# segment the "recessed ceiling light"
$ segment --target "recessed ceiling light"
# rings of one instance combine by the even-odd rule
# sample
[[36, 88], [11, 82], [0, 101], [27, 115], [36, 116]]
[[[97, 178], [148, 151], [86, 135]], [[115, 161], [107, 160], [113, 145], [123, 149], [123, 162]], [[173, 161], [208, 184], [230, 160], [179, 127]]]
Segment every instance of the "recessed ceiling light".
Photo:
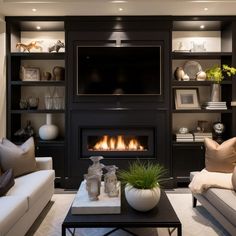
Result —
[[38, 10], [35, 8], [33, 8], [32, 11], [35, 12]]
[[123, 11], [123, 8], [119, 8], [119, 11]]
[[200, 25], [200, 28], [203, 29], [205, 28], [205, 25]]
[[206, 7], [205, 6], [204, 11], [208, 11], [208, 8]]
[[36, 26], [36, 29], [39, 30], [42, 28], [40, 26]]

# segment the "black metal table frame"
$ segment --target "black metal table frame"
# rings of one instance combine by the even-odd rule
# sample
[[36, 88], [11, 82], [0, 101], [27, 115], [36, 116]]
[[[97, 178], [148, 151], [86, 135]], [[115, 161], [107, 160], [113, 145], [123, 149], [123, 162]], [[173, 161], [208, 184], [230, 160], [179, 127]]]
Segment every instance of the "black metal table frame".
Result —
[[78, 228], [115, 228], [101, 236], [108, 236], [118, 230], [122, 230], [129, 233], [129, 234], [133, 236], [138, 236], [132, 232], [131, 231], [126, 229], [127, 228], [168, 228], [168, 232], [170, 236], [177, 228], [177, 234], [178, 236], [182, 236], [182, 227], [181, 223], [159, 223], [153, 224], [155, 223], [142, 225], [138, 224], [138, 225], [133, 224], [131, 225], [127, 224], [119, 226], [110, 224], [104, 225], [94, 223], [94, 225], [91, 225], [91, 223], [84, 225], [77, 222], [75, 224], [71, 223], [70, 225], [66, 225], [62, 224], [62, 236], [66, 236], [66, 230], [68, 230], [72, 236], [75, 236], [75, 229]]

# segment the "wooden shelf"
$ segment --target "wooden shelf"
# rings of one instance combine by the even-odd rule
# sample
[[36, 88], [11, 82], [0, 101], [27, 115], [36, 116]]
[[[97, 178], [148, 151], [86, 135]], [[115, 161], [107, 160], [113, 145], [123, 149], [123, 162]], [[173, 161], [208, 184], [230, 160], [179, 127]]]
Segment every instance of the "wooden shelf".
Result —
[[[209, 86], [213, 84], [213, 81], [178, 81], [173, 79], [172, 82], [172, 86], [178, 87], [181, 86], [181, 87], [186, 86]], [[232, 80], [226, 80], [221, 82], [222, 85], [232, 85]]]
[[[35, 146], [46, 145], [53, 145], [57, 146], [60, 145], [64, 145], [65, 141], [63, 137], [60, 137], [54, 140], [43, 140], [38, 137], [36, 137], [34, 138], [35, 142]], [[13, 142], [17, 145], [20, 145], [24, 143], [24, 141], [20, 141], [13, 138], [12, 141]]]
[[173, 108], [172, 113], [232, 113], [232, 110], [231, 109], [223, 110], [207, 110], [203, 109], [195, 110], [188, 109], [190, 110], [178, 110], [174, 109]]
[[37, 53], [37, 52], [32, 53], [24, 52], [12, 52], [14, 53], [10, 53], [11, 57], [18, 57], [25, 60], [64, 60], [65, 58], [65, 54], [64, 52], [54, 53], [42, 52]]
[[65, 81], [11, 81], [11, 85], [26, 86], [65, 86]]
[[45, 109], [41, 110], [37, 109], [33, 110], [28, 110], [29, 109], [25, 110], [11, 110], [11, 113], [14, 114], [20, 114], [35, 113], [65, 113], [65, 110], [47, 110]]
[[202, 142], [180, 142], [174, 141], [172, 142], [173, 146], [185, 147], [186, 146], [201, 146], [205, 144]]
[[223, 57], [231, 57], [232, 55], [232, 53], [230, 52], [185, 52], [173, 51], [172, 54], [172, 59], [221, 59]]

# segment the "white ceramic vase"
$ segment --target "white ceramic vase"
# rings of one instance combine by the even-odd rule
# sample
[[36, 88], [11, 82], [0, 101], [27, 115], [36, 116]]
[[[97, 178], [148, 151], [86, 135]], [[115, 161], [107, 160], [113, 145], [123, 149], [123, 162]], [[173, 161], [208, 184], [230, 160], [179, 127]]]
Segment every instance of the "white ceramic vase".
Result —
[[131, 207], [138, 211], [140, 211], [145, 212], [150, 210], [155, 207], [158, 203], [160, 199], [161, 193], [160, 188], [158, 187], [151, 189], [137, 189], [130, 185], [126, 185], [125, 190], [125, 196], [127, 201]]
[[40, 127], [39, 130], [39, 135], [42, 140], [53, 140], [57, 138], [58, 136], [59, 131], [57, 126], [52, 124], [52, 114], [47, 114], [46, 117], [46, 124]]

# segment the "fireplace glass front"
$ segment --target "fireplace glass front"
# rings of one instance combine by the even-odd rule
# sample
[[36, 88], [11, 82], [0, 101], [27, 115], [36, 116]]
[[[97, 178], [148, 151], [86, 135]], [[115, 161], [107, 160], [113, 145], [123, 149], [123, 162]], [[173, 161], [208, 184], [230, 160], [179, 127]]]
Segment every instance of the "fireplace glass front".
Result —
[[123, 158], [127, 157], [142, 158], [154, 158], [155, 149], [154, 146], [154, 137], [155, 137], [153, 128], [115, 128], [109, 129], [95, 128], [82, 128], [81, 131], [81, 142], [82, 140], [81, 147], [82, 153], [81, 157], [85, 157], [86, 158], [93, 155], [101, 155], [108, 158], [110, 157]]

